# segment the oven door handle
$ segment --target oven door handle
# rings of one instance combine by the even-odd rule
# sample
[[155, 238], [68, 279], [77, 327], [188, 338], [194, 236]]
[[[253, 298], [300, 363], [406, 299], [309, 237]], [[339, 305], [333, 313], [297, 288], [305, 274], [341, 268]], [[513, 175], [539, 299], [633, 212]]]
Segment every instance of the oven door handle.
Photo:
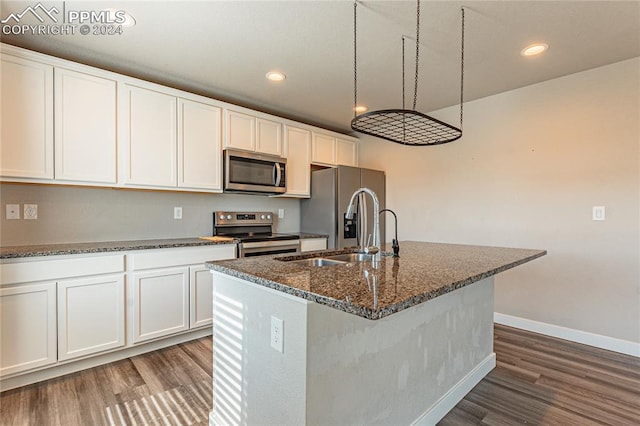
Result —
[[266, 249], [275, 247], [290, 246], [299, 246], [301, 240], [276, 240], [274, 241], [248, 242], [242, 242], [241, 244], [243, 248], [264, 248]]
[[280, 186], [281, 178], [281, 167], [280, 163], [276, 162], [274, 166], [275, 182], [275, 186]]

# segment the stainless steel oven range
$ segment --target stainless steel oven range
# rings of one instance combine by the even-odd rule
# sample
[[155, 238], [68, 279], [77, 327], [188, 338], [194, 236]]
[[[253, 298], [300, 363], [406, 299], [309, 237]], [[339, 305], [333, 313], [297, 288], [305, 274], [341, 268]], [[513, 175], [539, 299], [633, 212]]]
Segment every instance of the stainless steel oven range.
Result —
[[241, 241], [238, 247], [238, 257], [260, 256], [268, 254], [295, 253], [300, 251], [300, 243], [299, 236], [294, 234], [280, 234], [272, 232], [273, 224], [273, 212], [238, 212], [216, 211], [213, 215], [213, 235], [233, 237]]

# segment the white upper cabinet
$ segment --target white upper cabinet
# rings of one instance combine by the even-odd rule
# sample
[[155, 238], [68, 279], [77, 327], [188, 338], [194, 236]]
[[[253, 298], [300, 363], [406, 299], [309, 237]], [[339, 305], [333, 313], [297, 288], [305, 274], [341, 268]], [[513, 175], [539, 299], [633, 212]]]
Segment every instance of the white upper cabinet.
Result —
[[336, 158], [335, 153], [335, 139], [334, 137], [315, 132], [313, 133], [312, 156], [312, 162], [320, 164], [335, 165]]
[[317, 164], [328, 165], [337, 165], [358, 166], [358, 147], [357, 140], [353, 140], [335, 137], [331, 135], [317, 132], [313, 132], [312, 158], [312, 162]]
[[357, 139], [197, 95], [0, 43], [0, 124], [0, 181], [4, 181], [203, 192], [222, 192], [222, 148], [231, 148], [288, 158], [288, 189], [285, 196], [309, 197], [310, 163], [327, 166], [358, 165], [358, 146]]
[[116, 154], [117, 150], [116, 121], [116, 81], [62, 68], [55, 68], [55, 179], [108, 184], [115, 184], [117, 180]]
[[256, 122], [257, 137], [256, 144], [256, 151], [262, 153], [280, 156], [283, 154], [282, 147], [282, 137], [281, 132], [282, 126], [280, 123], [264, 119], [258, 118]]
[[336, 164], [339, 165], [354, 166], [354, 167], [358, 166], [358, 144], [356, 141], [336, 138]]
[[123, 83], [120, 102], [121, 138], [123, 171], [123, 184], [163, 187], [175, 187], [177, 183], [177, 117], [176, 110], [177, 101], [176, 97], [163, 93]]
[[255, 151], [256, 147], [256, 128], [255, 130], [256, 117], [230, 110], [226, 110], [226, 130], [225, 147], [245, 150], [250, 151]]
[[284, 151], [287, 159], [287, 192], [283, 195], [295, 197], [310, 197], [310, 174], [311, 152], [311, 131], [287, 125], [285, 125]]
[[0, 137], [0, 176], [10, 178], [54, 179], [54, 162], [53, 151], [54, 147], [53, 94], [53, 66], [3, 53], [1, 57], [0, 90], [0, 120], [1, 124]]
[[215, 191], [222, 191], [221, 169], [221, 109], [215, 106], [183, 99], [178, 99], [178, 106], [179, 115], [178, 120], [178, 186], [184, 188], [204, 189]]
[[279, 122], [273, 121], [232, 110], [227, 109], [225, 114], [226, 120], [226, 131], [224, 147], [256, 152], [273, 155], [282, 156], [282, 126]]

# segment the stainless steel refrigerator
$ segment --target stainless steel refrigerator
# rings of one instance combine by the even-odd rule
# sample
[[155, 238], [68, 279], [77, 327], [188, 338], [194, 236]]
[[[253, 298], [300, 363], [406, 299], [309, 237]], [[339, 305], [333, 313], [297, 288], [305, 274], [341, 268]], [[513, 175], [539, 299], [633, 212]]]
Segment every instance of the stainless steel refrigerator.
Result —
[[[368, 188], [375, 192], [380, 204], [380, 210], [385, 209], [385, 175], [383, 171], [344, 166], [339, 166], [335, 168], [322, 169], [313, 171], [311, 175], [311, 197], [301, 201], [301, 232], [329, 235], [327, 248], [339, 248], [362, 245], [362, 240], [366, 245], [368, 236], [373, 234], [373, 204], [369, 196], [364, 195], [360, 198], [356, 212], [356, 223], [351, 224], [345, 217], [349, 202], [352, 195], [356, 190], [362, 187]], [[380, 225], [381, 245], [385, 240], [385, 222], [383, 213], [380, 217]]]

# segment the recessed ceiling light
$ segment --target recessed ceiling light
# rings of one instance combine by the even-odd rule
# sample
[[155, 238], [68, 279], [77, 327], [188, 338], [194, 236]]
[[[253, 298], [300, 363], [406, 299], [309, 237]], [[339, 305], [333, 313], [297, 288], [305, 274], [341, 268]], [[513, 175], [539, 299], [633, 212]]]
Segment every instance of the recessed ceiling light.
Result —
[[281, 72], [275, 71], [271, 71], [265, 74], [266, 78], [272, 81], [282, 81], [286, 79], [286, 75]]
[[549, 48], [548, 44], [542, 43], [536, 43], [530, 45], [526, 47], [521, 51], [521, 55], [524, 56], [534, 56], [540, 54], [544, 52]]
[[367, 111], [369, 109], [366, 106], [362, 105], [358, 105], [354, 107], [354, 111], [358, 113], [362, 113]]

